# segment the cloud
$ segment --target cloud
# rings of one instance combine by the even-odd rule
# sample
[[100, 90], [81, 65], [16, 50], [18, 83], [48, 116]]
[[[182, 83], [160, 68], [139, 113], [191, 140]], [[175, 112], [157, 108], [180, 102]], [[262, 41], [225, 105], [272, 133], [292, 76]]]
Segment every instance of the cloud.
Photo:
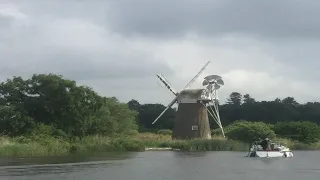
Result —
[[317, 19], [320, 8], [320, 2], [316, 1], [286, 0], [280, 1], [272, 0], [263, 2], [252, 0], [218, 0], [212, 1], [202, 0], [181, 2], [181, 0], [164, 1], [154, 0], [141, 0], [137, 3], [136, 1], [122, 1], [110, 3], [112, 13], [116, 15], [110, 17], [114, 29], [127, 34], [138, 33], [152, 35], [162, 35], [173, 36], [182, 35], [190, 30], [209, 35], [235, 33], [248, 34], [252, 36], [258, 36], [278, 38], [306, 37], [313, 38], [319, 38], [320, 23]]
[[317, 67], [319, 67], [318, 38], [319, 22], [315, 20], [319, 11], [315, 4], [296, 1], [281, 1], [275, 6], [273, 1], [259, 2], [246, 0], [241, 2], [232, 0], [222, 1], [202, 1], [182, 3], [178, 0], [168, 1], [149, 1], [143, 0], [135, 2], [123, 1], [93, 2], [65, 1], [38, 2], [27, 1], [7, 1], [0, 4], [0, 58], [1, 68], [0, 75], [1, 79], [17, 75], [27, 77], [34, 73], [57, 73], [92, 87], [101, 94], [107, 96], [116, 96], [122, 101], [128, 101], [134, 98], [143, 103], [169, 103], [173, 97], [167, 90], [161, 88], [155, 75], [160, 72], [168, 79], [175, 89], [180, 90], [193, 78], [206, 62], [211, 61], [208, 67], [191, 88], [200, 88], [204, 76], [211, 74], [221, 75], [225, 81], [225, 85], [221, 89], [219, 95], [223, 102], [231, 92], [236, 91], [243, 93], [248, 93], [258, 100], [270, 100], [280, 97], [293, 96], [301, 102], [310, 101], [315, 101], [320, 98], [315, 91], [319, 88]]

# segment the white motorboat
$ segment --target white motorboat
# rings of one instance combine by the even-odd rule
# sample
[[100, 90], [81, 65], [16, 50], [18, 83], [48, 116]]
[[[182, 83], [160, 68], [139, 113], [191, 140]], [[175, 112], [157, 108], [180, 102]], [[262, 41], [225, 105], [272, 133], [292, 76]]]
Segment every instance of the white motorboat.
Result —
[[248, 155], [248, 157], [260, 157], [264, 158], [279, 157], [293, 157], [293, 154], [291, 150], [287, 147], [279, 143], [271, 143], [265, 150], [260, 144], [260, 142], [256, 141], [254, 142], [253, 142], [249, 152]]

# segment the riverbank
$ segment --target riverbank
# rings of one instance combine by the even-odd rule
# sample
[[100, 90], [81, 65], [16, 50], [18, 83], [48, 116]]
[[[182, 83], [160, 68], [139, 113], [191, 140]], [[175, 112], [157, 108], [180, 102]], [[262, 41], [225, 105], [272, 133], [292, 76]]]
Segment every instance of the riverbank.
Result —
[[[90, 136], [70, 141], [58, 138], [48, 137], [50, 136], [18, 137], [14, 138], [4, 137], [0, 137], [0, 156], [43, 156], [58, 155], [74, 153], [106, 152], [123, 151], [136, 151], [136, 152], [148, 150], [169, 150], [173, 149], [183, 151], [247, 151], [249, 147], [244, 143], [232, 140], [224, 139], [219, 137], [215, 137], [210, 140], [171, 140], [171, 135], [163, 135], [148, 133], [141, 133], [131, 137], [124, 137], [112, 138], [101, 136]], [[286, 144], [293, 150], [313, 150], [320, 149], [320, 144], [312, 145], [306, 145], [304, 144], [291, 142], [286, 140]], [[149, 149], [154, 148], [156, 149]]]
[[62, 139], [45, 136], [31, 137], [20, 137], [14, 138], [4, 137], [0, 137], [0, 156], [44, 156], [65, 154], [72, 153], [108, 152], [119, 151], [144, 151], [149, 148], [167, 148], [167, 150], [174, 149], [178, 149], [182, 151], [240, 151], [248, 149], [246, 144], [240, 142], [218, 138], [210, 140], [190, 140], [186, 141], [180, 140], [171, 140], [171, 135], [159, 135], [148, 133], [144, 133], [131, 137], [126, 137], [112, 138], [101, 136], [90, 136], [70, 141]]

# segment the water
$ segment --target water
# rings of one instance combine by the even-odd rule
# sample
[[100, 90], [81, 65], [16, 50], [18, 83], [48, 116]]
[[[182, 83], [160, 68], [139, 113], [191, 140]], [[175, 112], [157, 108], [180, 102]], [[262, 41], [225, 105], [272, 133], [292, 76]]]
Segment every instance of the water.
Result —
[[198, 152], [194, 153], [172, 152], [157, 152], [125, 153], [121, 154], [117, 153], [98, 154], [87, 156], [71, 156], [49, 157], [17, 158], [0, 158], [0, 180], [58, 180], [62, 179], [67, 180], [136, 180], [281, 180], [319, 180], [320, 170], [319, 164], [320, 160], [319, 152], [313, 151], [304, 151], [294, 152], [295, 157], [286, 159], [268, 159], [250, 158], [244, 157], [247, 153], [233, 152]]

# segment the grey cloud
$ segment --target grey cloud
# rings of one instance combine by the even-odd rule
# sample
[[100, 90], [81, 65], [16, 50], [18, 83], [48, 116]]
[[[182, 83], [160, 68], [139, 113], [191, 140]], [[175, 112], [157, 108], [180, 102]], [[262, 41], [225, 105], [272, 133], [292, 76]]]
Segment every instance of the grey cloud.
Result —
[[[222, 73], [238, 69], [244, 69], [250, 71], [264, 71], [275, 77], [281, 76], [293, 81], [297, 80], [312, 81], [318, 78], [317, 68], [320, 66], [318, 58], [320, 23], [317, 19], [320, 14], [320, 2], [313, 0], [308, 1], [288, 0], [279, 1], [233, 0], [199, 0], [195, 1], [169, 0], [148, 0], [129, 1], [125, 0], [91, 1], [68, 0], [44, 1], [13, 0], [8, 2], [16, 3], [20, 11], [31, 18], [30, 25], [25, 25], [21, 20], [6, 16], [0, 16], [0, 49], [1, 77], [9, 77], [13, 75], [29, 76], [33, 73], [57, 73], [86, 84], [92, 86], [100, 92], [109, 96], [116, 96], [123, 100], [128, 100], [132, 97], [147, 102], [156, 102], [160, 100], [164, 103], [170, 101], [170, 97], [157, 85], [155, 73], [163, 72], [175, 87], [183, 87], [187, 82], [180, 82], [180, 78], [174, 78], [177, 69], [172, 69], [164, 62], [155, 61], [153, 54], [157, 49], [152, 49], [146, 52], [129, 50], [122, 47], [120, 43], [114, 45], [114, 49], [103, 51], [104, 43], [98, 42], [96, 46], [102, 48], [96, 51], [92, 48], [73, 48], [78, 45], [68, 44], [71, 40], [66, 37], [66, 46], [58, 47], [50, 42], [43, 31], [58, 31], [62, 29], [43, 28], [58, 19], [75, 19], [87, 21], [97, 25], [109, 32], [120, 34], [125, 42], [132, 40], [129, 36], [140, 35], [141, 39], [137, 38], [132, 41], [145, 40], [170, 44], [171, 40], [185, 39], [185, 33], [194, 32], [199, 35], [201, 39], [207, 39], [208, 43], [204, 45], [198, 42], [207, 52], [220, 46], [222, 51], [227, 50], [219, 55], [218, 69], [215, 73]], [[214, 41], [229, 34], [236, 34], [235, 38], [230, 42], [213, 45]], [[216, 52], [209, 55], [213, 62], [217, 60], [215, 55], [220, 52]], [[229, 53], [240, 54], [241, 58], [234, 56], [223, 56]], [[253, 38], [254, 41], [245, 42], [239, 38]], [[254, 51], [250, 52], [250, 48], [256, 46], [260, 50]], [[269, 62], [268, 58], [275, 60]], [[255, 62], [251, 58], [257, 58]], [[114, 43], [111, 39], [109, 43]]]
[[5, 28], [10, 26], [11, 25], [13, 17], [12, 19], [12, 17], [8, 17], [2, 16], [0, 14], [0, 32], [5, 29]]
[[211, 34], [240, 33], [260, 36], [283, 37], [319, 37], [320, 25], [318, 18], [320, 14], [320, 2], [316, 1], [308, 1], [288, 0], [278, 1], [274, 0], [268, 1], [244, 0], [240, 1], [236, 0], [221, 0], [209, 1], [205, 0], [193, 1], [183, 1], [179, 0], [167, 1], [152, 1], [141, 0], [137, 1], [121, 1], [110, 3], [112, 4], [110, 20], [115, 30], [120, 31], [126, 34], [137, 33], [159, 36], [163, 35], [174, 36], [185, 33], [187, 31], [195, 31], [204, 34]]
[[297, 0], [285, 0], [279, 1], [273, 0], [267, 1], [245, 0], [240, 1], [236, 0], [216, 0], [212, 1], [204, 0], [191, 1], [173, 0], [141, 0], [135, 1], [119, 0], [97, 1], [93, 2], [72, 0], [68, 1], [53, 1], [37, 2], [33, 1], [32, 4], [27, 1], [18, 1], [25, 6], [21, 9], [28, 13], [36, 15], [42, 14], [49, 18], [51, 14], [56, 17], [70, 17], [85, 18], [128, 36], [138, 34], [159, 37], [172, 37], [183, 36], [186, 32], [193, 31], [205, 35], [217, 35], [234, 33], [237, 34], [249, 34], [250, 36], [265, 37], [288, 38], [319, 38], [320, 24], [318, 18], [320, 15], [320, 2], [315, 0], [309, 0], [305, 1]]
[[0, 60], [2, 68], [1, 75], [6, 77], [8, 76], [19, 75], [28, 76], [34, 73], [45, 73], [50, 72], [60, 74], [75, 80], [87, 80], [108, 79], [131, 78], [140, 78], [153, 76], [160, 71], [163, 71], [168, 74], [172, 74], [173, 72], [166, 64], [152, 61], [151, 57], [147, 55], [139, 55], [135, 57], [130, 57], [119, 54], [105, 54], [99, 55], [76, 52], [74, 53], [66, 51], [59, 51], [53, 48], [51, 49], [34, 49], [28, 52], [18, 52], [20, 51], [13, 52], [8, 49], [15, 47], [10, 46], [5, 49], [0, 50]]
[[[101, 49], [97, 50], [89, 45], [73, 47], [78, 44], [74, 43], [70, 45], [67, 41], [77, 40], [75, 39], [58, 39], [58, 43], [67, 44], [66, 47], [57, 45], [52, 36], [64, 29], [56, 28], [49, 25], [57, 19], [63, 19], [58, 11], [45, 18], [40, 16], [33, 11], [33, 13], [26, 14], [32, 19], [31, 24], [27, 25], [20, 24], [20, 20], [10, 17], [5, 17], [0, 15], [1, 30], [0, 37], [0, 57], [1, 69], [0, 76], [5, 77], [10, 77], [14, 75], [29, 76], [34, 73], [48, 73], [48, 72], [60, 74], [72, 79], [79, 80], [86, 80], [130, 78], [140, 78], [154, 76], [157, 72], [161, 71], [171, 75], [174, 71], [166, 64], [153, 60], [152, 54], [140, 51], [136, 51], [129, 49], [130, 53], [127, 53], [129, 47], [122, 47], [120, 43], [112, 41], [115, 39], [105, 39], [109, 41], [104, 44], [94, 44], [104, 42], [104, 40], [92, 43]], [[30, 3], [22, 6], [20, 10], [26, 13], [35, 8]], [[117, 50], [113, 51], [103, 46], [106, 45], [111, 46], [107, 43], [113, 43]], [[89, 43], [91, 42], [77, 41], [79, 43]], [[63, 33], [58, 35], [58, 38], [63, 37]], [[46, 33], [49, 29], [55, 32]], [[94, 38], [97, 40], [98, 35], [94, 34]], [[94, 24], [95, 21], [85, 20]], [[84, 29], [83, 32], [91, 34]], [[59, 2], [55, 7], [60, 7]], [[96, 33], [95, 31], [90, 33]]]

